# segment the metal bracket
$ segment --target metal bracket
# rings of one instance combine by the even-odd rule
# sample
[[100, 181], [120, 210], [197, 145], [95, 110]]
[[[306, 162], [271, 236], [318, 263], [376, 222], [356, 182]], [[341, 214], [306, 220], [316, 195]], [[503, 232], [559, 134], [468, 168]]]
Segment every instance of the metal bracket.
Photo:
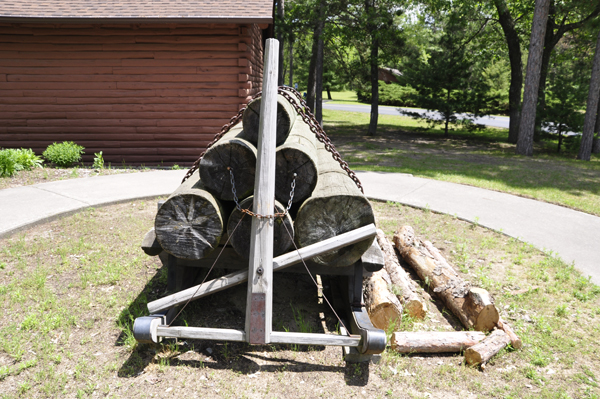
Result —
[[249, 340], [249, 344], [266, 344], [264, 329], [258, 328], [255, 326], [264, 326], [266, 318], [266, 293], [252, 293], [251, 298], [250, 315], [251, 319], [250, 323]]

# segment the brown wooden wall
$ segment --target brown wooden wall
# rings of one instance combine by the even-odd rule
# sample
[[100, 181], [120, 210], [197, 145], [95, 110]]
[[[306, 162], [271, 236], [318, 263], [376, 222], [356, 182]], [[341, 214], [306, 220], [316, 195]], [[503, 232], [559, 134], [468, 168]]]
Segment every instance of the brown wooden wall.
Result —
[[86, 147], [84, 161], [91, 162], [94, 152], [102, 151], [107, 162], [135, 164], [188, 164], [194, 161], [219, 130], [262, 85], [262, 30], [256, 25], [64, 25], [0, 24], [0, 147], [31, 148], [39, 155], [50, 143], [70, 140]]

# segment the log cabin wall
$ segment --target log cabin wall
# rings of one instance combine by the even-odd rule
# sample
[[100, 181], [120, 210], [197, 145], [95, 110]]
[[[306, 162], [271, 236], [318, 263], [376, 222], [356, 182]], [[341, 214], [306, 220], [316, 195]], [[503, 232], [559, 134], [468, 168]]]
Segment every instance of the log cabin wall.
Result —
[[188, 164], [194, 161], [224, 124], [261, 88], [263, 44], [262, 30], [258, 25], [212, 24], [53, 25], [0, 23], [0, 147], [15, 148], [31, 148], [39, 155], [52, 142], [73, 141], [85, 147], [84, 162], [91, 162], [95, 152], [103, 151], [106, 162], [134, 164]]

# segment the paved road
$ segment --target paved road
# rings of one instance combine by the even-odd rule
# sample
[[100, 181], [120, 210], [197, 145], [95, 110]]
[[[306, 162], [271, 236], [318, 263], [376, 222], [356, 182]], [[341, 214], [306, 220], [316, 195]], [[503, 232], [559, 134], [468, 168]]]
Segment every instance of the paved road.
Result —
[[[370, 113], [370, 105], [352, 104], [333, 104], [325, 102], [323, 104], [323, 108], [333, 110], [355, 112]], [[490, 126], [509, 129], [509, 117], [499, 116], [487, 116], [480, 118], [475, 118], [474, 123]], [[400, 110], [404, 110], [412, 112], [417, 112], [421, 114], [425, 114], [429, 112], [424, 109], [405, 108], [386, 106], [379, 106], [379, 114], [392, 115], [401, 115]]]
[[[371, 198], [397, 202], [417, 207], [425, 207], [438, 212], [454, 215], [504, 233], [532, 244], [539, 248], [554, 251], [565, 260], [572, 263], [586, 275], [590, 275], [596, 284], [600, 284], [600, 252], [596, 241], [600, 235], [600, 218], [566, 208], [511, 195], [464, 185], [413, 177], [412, 175], [375, 172], [356, 172], [365, 187], [365, 194]], [[169, 194], [178, 187], [185, 171], [158, 171], [83, 178], [45, 183], [9, 189], [0, 190], [0, 238], [28, 227], [88, 208], [100, 206], [142, 198], [150, 198]]]

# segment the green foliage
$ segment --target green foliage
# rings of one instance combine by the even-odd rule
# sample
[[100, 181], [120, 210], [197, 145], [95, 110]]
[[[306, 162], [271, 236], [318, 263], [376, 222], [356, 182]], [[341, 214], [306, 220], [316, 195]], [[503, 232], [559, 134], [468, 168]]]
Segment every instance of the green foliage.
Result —
[[95, 157], [94, 156], [93, 166], [91, 166], [95, 169], [102, 169], [104, 168], [104, 164], [103, 153], [101, 150], [99, 153], [94, 153]]
[[12, 176], [17, 172], [21, 170], [30, 170], [36, 167], [42, 167], [42, 159], [36, 155], [31, 149], [22, 149], [4, 149], [0, 150], [0, 177], [8, 177]]
[[84, 151], [84, 147], [76, 144], [71, 141], [70, 142], [56, 143], [49, 145], [42, 155], [49, 161], [60, 167], [70, 167], [74, 163], [79, 162]]
[[[415, 89], [408, 85], [404, 86], [394, 83], [387, 84], [381, 80], [379, 83], [379, 104], [383, 105], [412, 107], [416, 106], [414, 99], [417, 93]], [[357, 96], [360, 102], [371, 103], [371, 98], [372, 98], [370, 90], [365, 90], [360, 87], [357, 91]]]

